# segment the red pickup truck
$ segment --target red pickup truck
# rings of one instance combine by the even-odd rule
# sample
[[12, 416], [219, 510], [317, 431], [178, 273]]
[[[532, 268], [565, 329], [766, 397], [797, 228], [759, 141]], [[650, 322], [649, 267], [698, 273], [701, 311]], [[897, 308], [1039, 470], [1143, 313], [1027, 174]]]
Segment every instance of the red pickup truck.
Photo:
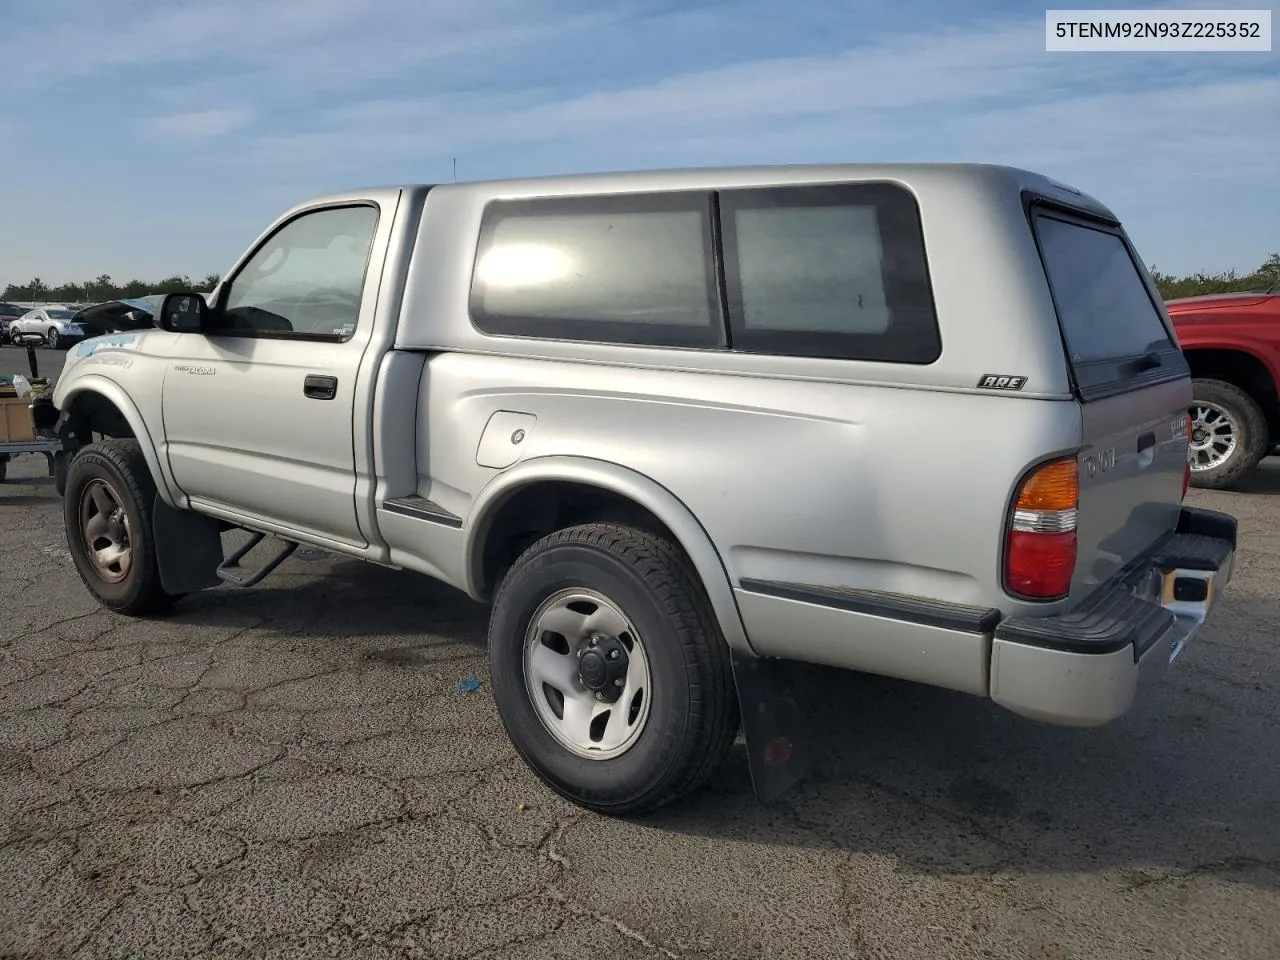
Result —
[[1194, 377], [1194, 404], [1191, 409], [1192, 431], [1192, 485], [1218, 490], [1233, 485], [1280, 445], [1280, 289], [1261, 292], [1221, 294], [1170, 300], [1165, 304]]

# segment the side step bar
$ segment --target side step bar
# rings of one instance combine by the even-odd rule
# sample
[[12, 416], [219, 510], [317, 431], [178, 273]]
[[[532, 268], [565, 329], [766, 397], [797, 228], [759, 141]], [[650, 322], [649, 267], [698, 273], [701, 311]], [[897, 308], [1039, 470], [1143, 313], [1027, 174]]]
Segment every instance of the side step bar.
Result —
[[266, 535], [261, 532], [254, 532], [246, 543], [220, 563], [216, 570], [218, 578], [237, 587], [247, 588], [258, 584], [294, 552], [298, 544], [292, 541], [282, 541], [279, 551], [267, 562], [255, 571], [245, 573], [240, 561], [251, 551], [262, 542]]

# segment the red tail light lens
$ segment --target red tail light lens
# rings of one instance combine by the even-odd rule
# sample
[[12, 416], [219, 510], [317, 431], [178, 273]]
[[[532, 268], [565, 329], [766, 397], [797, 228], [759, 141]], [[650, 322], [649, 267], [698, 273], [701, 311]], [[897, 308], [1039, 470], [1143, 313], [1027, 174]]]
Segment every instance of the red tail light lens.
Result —
[[1077, 520], [1079, 497], [1078, 466], [1074, 458], [1052, 461], [1036, 469], [1023, 480], [1018, 492], [1008, 534], [1005, 568], [1005, 589], [1013, 595], [1036, 600], [1060, 599], [1068, 594], [1077, 559]]

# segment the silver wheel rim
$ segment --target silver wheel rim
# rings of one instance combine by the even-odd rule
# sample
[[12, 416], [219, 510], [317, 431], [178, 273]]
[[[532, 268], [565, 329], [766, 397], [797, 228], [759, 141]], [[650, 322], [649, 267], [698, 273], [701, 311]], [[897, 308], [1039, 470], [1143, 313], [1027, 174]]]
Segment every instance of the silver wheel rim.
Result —
[[[603, 595], [584, 587], [559, 591], [540, 605], [531, 618], [524, 645], [524, 674], [527, 693], [544, 728], [566, 749], [577, 756], [598, 760], [615, 759], [633, 746], [645, 728], [650, 711], [651, 677], [646, 653], [640, 635], [619, 607]], [[608, 693], [593, 691], [583, 679], [584, 672], [595, 681], [595, 674], [583, 666], [583, 658], [588, 656], [594, 666], [604, 661], [616, 676], [609, 676]], [[617, 651], [619, 657], [609, 662], [607, 653]], [[606, 699], [614, 690], [620, 691], [611, 703]]]
[[1234, 454], [1238, 444], [1238, 431], [1234, 418], [1226, 409], [1215, 403], [1199, 401], [1190, 408], [1192, 434], [1190, 444], [1192, 470], [1198, 472], [1211, 470], [1222, 465]]
[[81, 493], [79, 511], [82, 538], [89, 559], [99, 577], [108, 582], [118, 583], [128, 575], [132, 560], [131, 526], [122, 499], [109, 482], [96, 478], [89, 482]]

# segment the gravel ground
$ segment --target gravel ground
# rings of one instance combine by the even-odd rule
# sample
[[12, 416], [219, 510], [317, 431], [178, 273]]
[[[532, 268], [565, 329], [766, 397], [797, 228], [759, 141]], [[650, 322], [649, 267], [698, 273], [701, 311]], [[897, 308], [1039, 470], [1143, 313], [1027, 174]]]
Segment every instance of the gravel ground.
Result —
[[302, 550], [258, 589], [219, 589], [184, 600], [166, 619], [139, 622], [99, 611], [79, 582], [67, 554], [58, 499], [38, 457], [15, 459], [0, 503], [0, 957], [250, 957], [895, 958], [1280, 958], [1280, 668], [1272, 645], [1280, 632], [1280, 462], [1270, 461], [1242, 494], [1192, 494], [1192, 502], [1234, 512], [1243, 524], [1239, 569], [1219, 612], [1166, 679], [1117, 724], [1088, 732], [1035, 725], [973, 698], [855, 674], [806, 669], [801, 687], [817, 740], [814, 776], [774, 809], [757, 806], [739, 753], [706, 791], [657, 816], [626, 822], [589, 815], [559, 800], [528, 774], [504, 738], [486, 684], [470, 695], [456, 689], [462, 678], [485, 678], [483, 609], [429, 580]]

